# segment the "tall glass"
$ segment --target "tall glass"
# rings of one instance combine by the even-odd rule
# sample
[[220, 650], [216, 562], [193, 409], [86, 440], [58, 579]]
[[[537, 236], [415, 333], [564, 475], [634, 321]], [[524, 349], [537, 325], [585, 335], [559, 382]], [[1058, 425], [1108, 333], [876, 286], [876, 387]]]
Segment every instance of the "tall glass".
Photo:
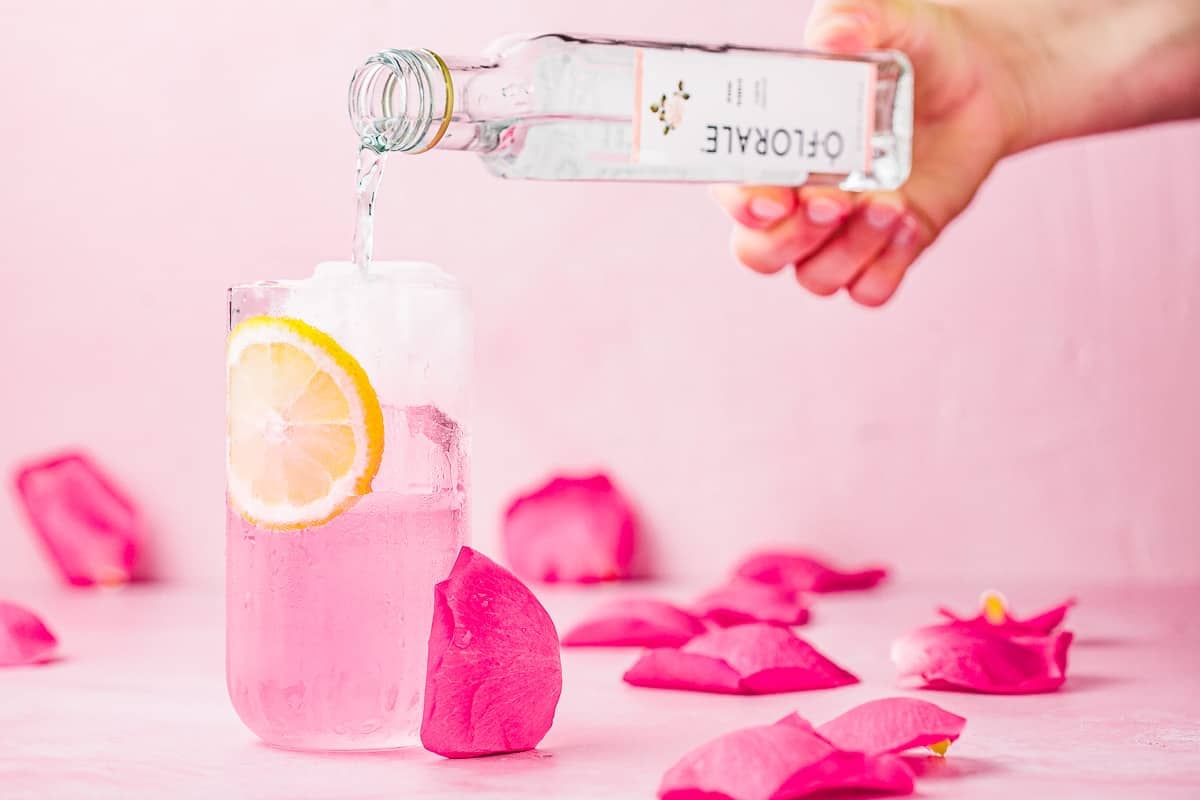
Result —
[[[469, 322], [463, 292], [454, 280], [430, 264], [380, 262], [364, 277], [351, 264], [322, 264], [312, 279], [243, 284], [229, 289], [230, 432], [227, 519], [227, 685], [234, 707], [245, 724], [270, 745], [306, 750], [385, 749], [418, 742], [435, 582], [445, 578], [468, 531], [467, 376], [470, 358]], [[336, 447], [311, 444], [342, 422], [358, 439], [346, 434], [346, 448], [383, 441], [377, 458], [339, 458]], [[347, 409], [346, 420], [314, 420], [312, 392], [320, 394], [325, 407]], [[312, 465], [331, 464], [332, 482]], [[357, 469], [364, 473], [347, 482], [336, 476]], [[352, 487], [347, 498], [336, 494], [339, 481]], [[313, 364], [314, 377], [296, 377]]]

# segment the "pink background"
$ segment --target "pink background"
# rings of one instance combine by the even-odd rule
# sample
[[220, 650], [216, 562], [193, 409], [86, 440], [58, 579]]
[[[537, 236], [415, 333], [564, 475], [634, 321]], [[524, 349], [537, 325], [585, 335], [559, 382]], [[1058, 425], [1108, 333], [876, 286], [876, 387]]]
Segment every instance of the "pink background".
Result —
[[[467, 279], [475, 293], [479, 336], [475, 430], [476, 541], [493, 553], [499, 511], [512, 493], [560, 466], [608, 465], [641, 505], [661, 571], [675, 575], [716, 573], [752, 543], [805, 542], [847, 559], [880, 558], [915, 576], [947, 570], [994, 581], [1020, 574], [1064, 579], [1199, 578], [1200, 320], [1200, 127], [1192, 123], [1056, 146], [1019, 157], [999, 170], [970, 211], [923, 260], [895, 303], [879, 312], [805, 295], [787, 275], [765, 280], [735, 265], [727, 254], [728, 225], [700, 188], [521, 184], [494, 180], [468, 155], [396, 159], [380, 199], [379, 256], [432, 259]], [[233, 281], [304, 274], [317, 261], [349, 252], [354, 139], [344, 113], [346, 83], [356, 63], [380, 47], [414, 45], [470, 55], [502, 31], [558, 29], [798, 45], [807, 6], [782, 2], [597, 3], [519, 2], [444, 5], [401, 2], [8, 2], [0, 6], [2, 102], [0, 121], [0, 334], [8, 352], [0, 402], [0, 468], [63, 446], [84, 445], [141, 499], [157, 535], [155, 558], [164, 577], [213, 582], [222, 574], [224, 288]], [[12, 502], [0, 502], [0, 586], [50, 575]]]

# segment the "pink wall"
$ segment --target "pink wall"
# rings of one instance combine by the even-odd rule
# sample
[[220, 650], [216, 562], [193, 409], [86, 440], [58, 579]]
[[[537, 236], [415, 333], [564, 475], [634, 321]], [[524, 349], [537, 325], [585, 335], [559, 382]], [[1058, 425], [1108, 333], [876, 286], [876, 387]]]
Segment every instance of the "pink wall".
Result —
[[[396, 164], [383, 188], [380, 256], [429, 258], [466, 277], [476, 292], [479, 337], [475, 454], [477, 542], [492, 547], [498, 511], [510, 493], [558, 465], [608, 464], [641, 503], [664, 571], [714, 573], [750, 543], [791, 539], [846, 556], [888, 558], [910, 574], [949, 569], [994, 581], [1014, 574], [1200, 579], [1200, 355], [1200, 125], [1176, 126], [1048, 148], [1001, 168], [970, 212], [923, 261], [895, 303], [879, 312], [806, 296], [785, 276], [767, 280], [733, 265], [726, 248], [727, 225], [701, 188], [518, 184], [492, 180], [470, 156], [433, 155]], [[0, 333], [9, 350], [0, 402], [0, 466], [63, 445], [83, 443], [141, 498], [159, 535], [159, 562], [168, 577], [216, 581], [222, 570], [224, 286], [254, 277], [295, 276], [349, 249], [354, 140], [343, 112], [345, 83], [360, 58], [383, 46], [419, 45], [470, 54], [503, 31], [558, 29], [797, 44], [806, 6], [782, 2], [656, 4], [621, 0], [586, 5], [539, 0], [448, 6], [394, 2], [115, 2], [94, 4], [21, 0], [0, 5], [0, 74], [5, 75], [0, 134]], [[0, 502], [0, 586], [47, 572], [10, 502]]]

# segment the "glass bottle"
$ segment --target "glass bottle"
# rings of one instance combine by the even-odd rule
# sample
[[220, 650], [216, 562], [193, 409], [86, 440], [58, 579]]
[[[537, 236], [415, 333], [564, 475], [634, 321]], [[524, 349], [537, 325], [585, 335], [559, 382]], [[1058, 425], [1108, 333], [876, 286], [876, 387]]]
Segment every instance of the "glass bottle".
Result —
[[912, 68], [903, 54], [891, 51], [848, 56], [807, 51], [624, 40], [549, 34], [499, 40], [484, 57], [458, 58], [421, 49], [389, 50], [376, 54], [355, 72], [349, 92], [349, 114], [365, 148], [412, 154], [441, 150], [476, 152], [493, 173], [502, 177], [556, 180], [625, 180], [730, 182], [782, 185], [825, 184], [855, 191], [898, 188], [910, 170], [912, 127]]

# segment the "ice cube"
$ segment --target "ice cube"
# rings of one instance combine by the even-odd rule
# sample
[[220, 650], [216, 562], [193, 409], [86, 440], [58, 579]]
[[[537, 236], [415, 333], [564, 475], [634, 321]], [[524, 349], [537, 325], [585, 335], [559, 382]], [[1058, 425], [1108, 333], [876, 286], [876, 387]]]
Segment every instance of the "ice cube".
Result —
[[421, 435], [438, 445], [448, 457], [454, 457], [460, 445], [460, 430], [458, 425], [445, 413], [433, 405], [422, 405], [405, 408], [409, 432], [411, 436]]
[[65, 580], [74, 585], [109, 585], [125, 583], [131, 579], [142, 540], [141, 520], [137, 509], [103, 472], [83, 454], [70, 452], [25, 466], [16, 475], [17, 491], [30, 521]]
[[466, 446], [458, 424], [433, 404], [399, 408], [383, 405], [385, 433], [383, 461], [373, 484], [373, 490], [423, 494], [461, 493], [465, 490], [467, 461]]
[[409, 406], [405, 409], [410, 440], [415, 446], [410, 449], [406, 467], [412, 479], [418, 482], [428, 481], [430, 492], [464, 492], [466, 488], [467, 452], [461, 429], [452, 418], [434, 405]]
[[357, 278], [359, 274], [358, 268], [353, 262], [341, 261], [319, 262], [314, 269], [312, 280], [316, 282], [332, 282], [351, 281]]
[[[393, 285], [458, 287], [458, 281], [431, 262], [415, 261], [372, 261], [367, 275], [368, 279], [381, 279]], [[347, 261], [318, 262], [310, 279], [313, 283], [351, 285], [362, 282], [362, 275], [358, 265]]]
[[457, 280], [426, 262], [374, 262], [366, 277], [350, 262], [321, 262], [309, 279], [288, 282], [269, 314], [302, 319], [330, 336], [360, 363], [380, 397], [396, 405], [417, 405], [452, 398], [465, 382], [470, 350], [465, 297]]

